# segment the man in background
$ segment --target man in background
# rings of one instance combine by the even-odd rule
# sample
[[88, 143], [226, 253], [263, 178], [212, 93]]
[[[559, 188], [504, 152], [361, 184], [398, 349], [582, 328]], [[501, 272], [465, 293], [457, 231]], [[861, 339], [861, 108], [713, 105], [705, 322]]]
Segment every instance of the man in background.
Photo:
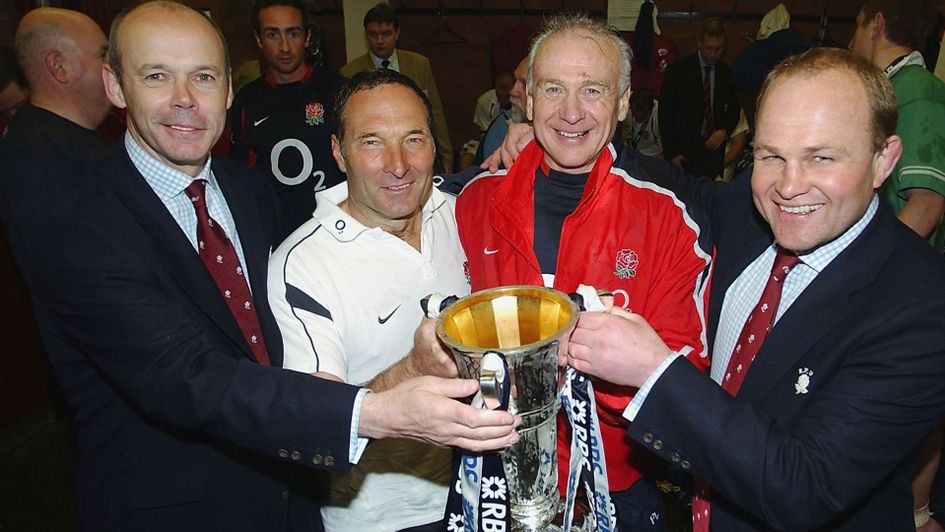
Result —
[[31, 89], [29, 102], [22, 104], [8, 126], [8, 134], [0, 145], [0, 166], [4, 169], [0, 184], [0, 211], [13, 251], [22, 267], [27, 260], [24, 244], [32, 240], [32, 232], [42, 220], [54, 212], [59, 202], [70, 195], [72, 190], [81, 185], [93, 164], [105, 156], [111, 149], [96, 130], [113, 107], [104, 90], [101, 75], [107, 49], [107, 39], [97, 24], [89, 17], [76, 11], [57, 8], [40, 8], [26, 13], [18, 26], [15, 41], [17, 60]]
[[623, 122], [622, 137], [629, 146], [650, 157], [662, 158], [663, 150], [659, 127], [658, 112], [659, 106], [650, 90], [645, 88], [633, 90], [630, 97], [630, 110], [628, 118]]
[[945, 128], [945, 83], [927, 71], [920, 51], [935, 19], [935, 10], [928, 0], [875, 0], [866, 3], [857, 15], [855, 33], [850, 42], [850, 49], [883, 70], [895, 89], [899, 114], [896, 133], [902, 138], [903, 154], [891, 176], [883, 186], [882, 196], [893, 208], [900, 220], [926, 239], [940, 252], [945, 248], [945, 231], [942, 221], [945, 208]]
[[253, 4], [252, 19], [256, 43], [261, 51], [264, 67], [263, 76], [247, 84], [236, 95], [230, 114], [232, 133], [231, 157], [254, 166], [267, 176], [277, 196], [280, 214], [279, 240], [283, 239], [310, 217], [315, 208], [315, 194], [342, 181], [344, 177], [331, 155], [331, 135], [335, 128], [334, 99], [345, 81], [335, 73], [314, 69], [305, 59], [306, 47], [313, 36], [301, 3], [295, 0], [259, 0]]
[[474, 112], [473, 122], [483, 134], [487, 130], [492, 122], [501, 114], [505, 114], [507, 119], [510, 106], [509, 95], [515, 81], [513, 72], [502, 72], [496, 76], [494, 88], [487, 91], [480, 95], [477, 101]]
[[503, 111], [489, 126], [485, 132], [476, 153], [473, 164], [477, 166], [487, 157], [500, 147], [506, 135], [509, 125], [515, 123], [520, 123], [526, 120], [525, 115], [525, 108], [527, 96], [526, 91], [526, 80], [528, 68], [528, 57], [524, 57], [513, 72], [514, 82], [509, 91], [509, 102], [510, 106], [507, 112]]
[[356, 58], [341, 68], [341, 75], [350, 79], [355, 73], [375, 68], [389, 68], [402, 73], [413, 80], [424, 92], [430, 100], [433, 108], [433, 125], [438, 159], [445, 174], [451, 172], [453, 167], [453, 150], [441, 101], [429, 59], [420, 54], [396, 48], [400, 33], [399, 21], [392, 7], [386, 2], [381, 2], [366, 12], [363, 23], [367, 40], [370, 49], [368, 53]]
[[717, 18], [708, 18], [699, 31], [698, 51], [671, 64], [666, 73], [660, 98], [659, 117], [665, 159], [677, 167], [693, 174], [713, 179], [722, 173], [725, 142], [732, 133], [738, 121], [740, 109], [732, 79], [730, 65], [720, 60], [726, 46], [726, 34], [723, 22]]

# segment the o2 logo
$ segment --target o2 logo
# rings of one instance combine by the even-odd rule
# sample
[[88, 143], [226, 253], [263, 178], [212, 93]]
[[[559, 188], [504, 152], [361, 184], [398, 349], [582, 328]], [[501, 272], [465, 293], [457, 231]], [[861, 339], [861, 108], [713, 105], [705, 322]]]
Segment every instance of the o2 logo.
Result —
[[[317, 192], [325, 189], [325, 172], [321, 170], [314, 170], [314, 161], [310, 150], [303, 142], [297, 139], [288, 138], [279, 142], [273, 147], [270, 157], [270, 164], [271, 170], [276, 179], [281, 183], [288, 186], [294, 186], [299, 185], [306, 181], [310, 176], [314, 177], [318, 180], [314, 189]], [[302, 169], [296, 176], [286, 176], [279, 166], [279, 161], [283, 151], [289, 148], [297, 150], [302, 160]]]

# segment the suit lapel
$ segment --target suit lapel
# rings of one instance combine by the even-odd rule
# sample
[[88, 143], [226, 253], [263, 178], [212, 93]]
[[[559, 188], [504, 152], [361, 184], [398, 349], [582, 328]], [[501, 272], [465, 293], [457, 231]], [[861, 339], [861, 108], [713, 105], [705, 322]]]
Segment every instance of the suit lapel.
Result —
[[108, 186], [125, 205], [130, 213], [153, 241], [156, 255], [167, 273], [180, 285], [181, 289], [243, 352], [245, 356], [254, 359], [236, 322], [218, 291], [217, 286], [191, 244], [167, 209], [132, 163], [123, 147], [113, 160], [112, 171], [103, 173], [102, 178]]
[[825, 268], [803, 292], [771, 330], [743, 382], [739, 395], [751, 398], [753, 402], [759, 402], [775, 391], [773, 384], [779, 381], [789, 372], [796, 372], [798, 361], [807, 356], [813, 347], [828, 333], [846, 320], [853, 309], [850, 300], [852, 294], [875, 281], [876, 274], [887, 259], [895, 244], [894, 227], [895, 221], [887, 210], [881, 206], [874, 218], [856, 240]]
[[415, 65], [412, 61], [409, 55], [398, 49], [397, 51], [398, 55], [398, 60], [400, 72], [406, 76], [414, 80], [419, 79], [415, 67]]

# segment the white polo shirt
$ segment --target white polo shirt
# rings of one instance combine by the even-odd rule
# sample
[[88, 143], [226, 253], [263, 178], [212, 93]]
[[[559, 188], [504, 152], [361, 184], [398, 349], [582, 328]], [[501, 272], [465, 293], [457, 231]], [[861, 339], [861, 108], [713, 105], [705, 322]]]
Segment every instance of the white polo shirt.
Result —
[[[420, 299], [431, 293], [466, 295], [471, 290], [464, 270], [465, 256], [459, 241], [454, 212], [454, 199], [434, 189], [422, 210], [421, 251], [381, 229], [365, 227], [337, 206], [349, 195], [346, 181], [316, 195], [317, 206], [313, 218], [294, 231], [269, 259], [269, 298], [285, 344], [285, 368], [311, 373], [318, 371], [330, 373], [352, 384], [364, 384], [405, 356], [413, 346], [413, 335], [422, 318]], [[450, 476], [450, 451], [408, 440], [389, 439], [372, 442], [351, 472], [332, 475], [331, 503], [323, 506], [322, 513], [327, 532], [352, 530], [393, 531], [442, 519]]]

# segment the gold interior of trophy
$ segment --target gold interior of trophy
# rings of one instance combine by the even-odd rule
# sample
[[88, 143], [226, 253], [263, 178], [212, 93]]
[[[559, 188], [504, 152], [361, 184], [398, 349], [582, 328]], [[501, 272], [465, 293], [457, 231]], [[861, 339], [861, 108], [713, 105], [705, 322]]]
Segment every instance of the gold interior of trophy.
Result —
[[562, 293], [541, 287], [529, 286], [511, 286], [477, 292], [458, 301], [446, 309], [440, 316], [440, 332], [444, 334], [446, 343], [455, 343], [454, 347], [478, 349], [508, 349], [547, 341], [572, 325], [577, 313], [576, 306]]

